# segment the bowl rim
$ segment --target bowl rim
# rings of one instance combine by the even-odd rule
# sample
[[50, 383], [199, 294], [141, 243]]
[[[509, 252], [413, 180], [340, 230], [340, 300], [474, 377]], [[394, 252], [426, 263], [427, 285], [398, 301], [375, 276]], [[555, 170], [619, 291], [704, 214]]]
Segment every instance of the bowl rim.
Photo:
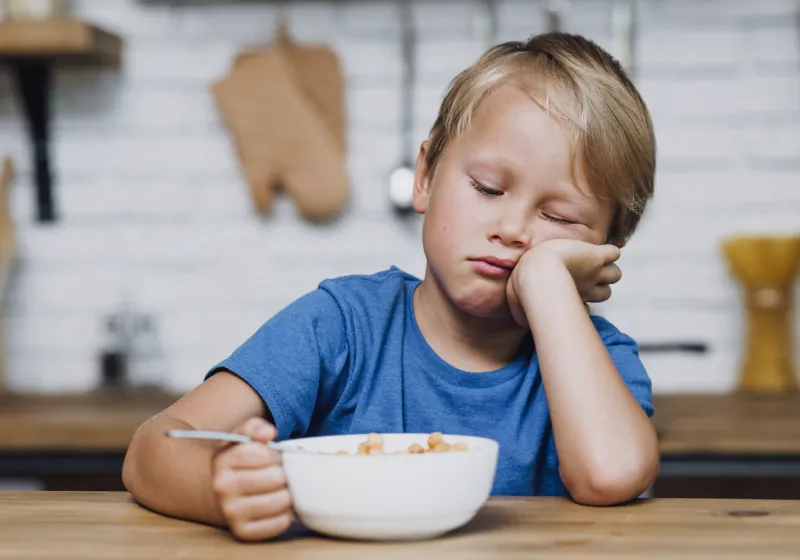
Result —
[[[335, 434], [289, 439], [281, 441], [280, 445], [288, 448], [292, 451], [304, 451], [304, 453], [292, 453], [292, 455], [311, 455], [320, 457], [355, 460], [377, 460], [391, 458], [396, 461], [400, 458], [415, 457], [417, 461], [424, 456], [432, 457], [463, 456], [485, 453], [495, 454], [499, 452], [499, 442], [491, 438], [466, 434], [446, 433], [442, 432], [443, 438], [456, 438], [469, 439], [481, 444], [478, 448], [471, 447], [464, 451], [443, 453], [401, 454], [392, 453], [375, 455], [339, 454], [327, 452], [320, 452], [301, 448], [302, 442], [328, 440], [339, 438], [360, 438], [364, 440], [370, 435], [369, 433]], [[428, 437], [432, 432], [371, 432], [384, 436]]]

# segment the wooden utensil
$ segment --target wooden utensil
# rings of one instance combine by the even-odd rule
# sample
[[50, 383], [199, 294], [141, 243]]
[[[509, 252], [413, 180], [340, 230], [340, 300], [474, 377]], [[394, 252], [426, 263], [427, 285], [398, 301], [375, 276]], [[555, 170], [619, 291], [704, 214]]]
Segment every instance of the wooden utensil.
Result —
[[747, 340], [741, 368], [738, 389], [744, 392], [771, 393], [785, 392], [797, 389], [792, 346], [793, 304], [793, 287], [800, 263], [800, 235], [781, 237], [766, 236], [729, 238], [722, 243], [722, 250], [731, 272], [744, 287], [747, 316]]
[[[0, 169], [0, 303], [4, 300], [14, 258], [16, 241], [16, 235], [14, 223], [9, 207], [9, 191], [14, 178], [14, 167], [11, 157], [5, 156]], [[4, 324], [0, 319], [0, 392], [3, 392], [5, 385], [5, 356], [3, 340], [4, 340], [3, 330]]]

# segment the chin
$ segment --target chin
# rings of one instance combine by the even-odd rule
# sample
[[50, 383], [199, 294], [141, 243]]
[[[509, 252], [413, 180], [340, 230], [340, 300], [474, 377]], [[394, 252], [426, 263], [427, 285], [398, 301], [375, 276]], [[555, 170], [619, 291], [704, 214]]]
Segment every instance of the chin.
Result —
[[502, 319], [508, 317], [508, 306], [505, 295], [505, 289], [498, 290], [496, 286], [466, 286], [459, 290], [451, 292], [449, 296], [452, 302], [460, 309], [471, 316], [488, 319]]

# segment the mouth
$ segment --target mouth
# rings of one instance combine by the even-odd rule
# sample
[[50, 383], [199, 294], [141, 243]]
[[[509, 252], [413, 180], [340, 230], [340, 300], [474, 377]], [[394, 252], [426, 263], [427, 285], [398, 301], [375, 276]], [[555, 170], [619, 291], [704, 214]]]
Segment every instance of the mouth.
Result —
[[469, 260], [473, 263], [473, 268], [479, 273], [486, 276], [495, 277], [506, 277], [510, 276], [517, 261], [509, 259], [502, 259], [490, 256], [488, 257], [481, 257]]

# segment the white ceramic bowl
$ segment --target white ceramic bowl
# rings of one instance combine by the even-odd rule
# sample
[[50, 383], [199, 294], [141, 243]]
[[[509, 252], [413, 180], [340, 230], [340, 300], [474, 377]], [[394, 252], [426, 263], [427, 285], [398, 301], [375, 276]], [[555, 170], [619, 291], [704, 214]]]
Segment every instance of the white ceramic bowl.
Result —
[[[494, 482], [499, 447], [496, 441], [484, 438], [444, 434], [446, 443], [467, 443], [469, 450], [440, 453], [364, 456], [322, 454], [340, 451], [356, 452], [359, 444], [367, 440], [367, 434], [305, 438], [281, 442], [282, 447], [304, 449], [313, 453], [286, 452], [282, 455], [289, 488], [297, 515], [306, 526], [320, 533], [338, 537], [371, 540], [399, 540], [431, 538], [462, 526], [472, 519], [489, 497]], [[386, 453], [406, 449], [415, 442], [426, 448], [429, 434], [382, 434]]]

